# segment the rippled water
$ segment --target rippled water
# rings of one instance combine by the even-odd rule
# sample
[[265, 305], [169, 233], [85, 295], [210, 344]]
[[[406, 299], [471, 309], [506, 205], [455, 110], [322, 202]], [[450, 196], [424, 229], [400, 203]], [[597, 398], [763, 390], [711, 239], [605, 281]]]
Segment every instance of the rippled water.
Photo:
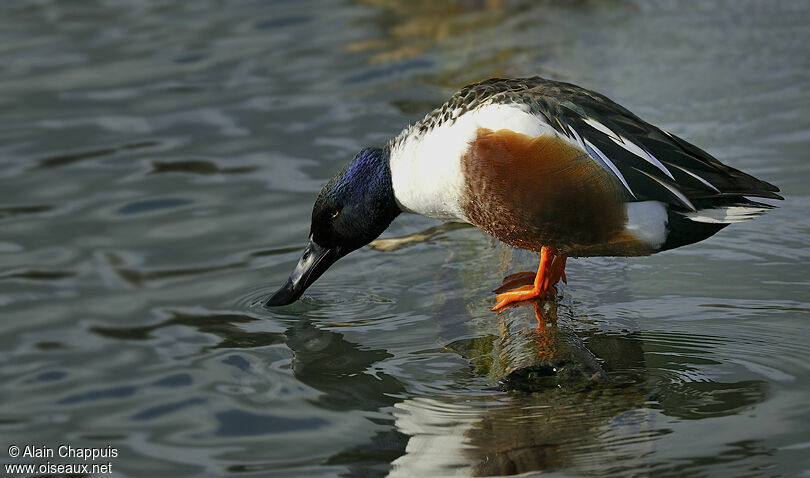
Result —
[[[20, 464], [6, 455], [8, 445], [116, 446], [115, 476], [333, 475], [392, 476], [493, 475], [539, 470], [552, 474], [807, 475], [810, 471], [810, 247], [810, 116], [810, 3], [765, 1], [509, 2], [273, 2], [45, 1], [4, 2], [0, 8], [0, 434], [0, 462]], [[361, 147], [382, 143], [466, 83], [491, 76], [529, 76], [537, 73], [599, 90], [637, 113], [710, 151], [720, 159], [780, 186], [787, 200], [755, 222], [733, 226], [700, 244], [647, 258], [569, 260], [569, 283], [551, 313], [558, 319], [544, 331], [529, 332], [535, 319], [531, 305], [493, 314], [491, 289], [509, 272], [534, 269], [537, 257], [502, 246], [475, 229], [447, 227], [416, 216], [400, 216], [384, 237], [418, 236], [395, 247], [364, 248], [336, 264], [299, 302], [286, 308], [264, 309], [260, 302], [286, 278], [303, 246], [313, 199], [321, 184]], [[542, 354], [578, 356], [600, 379], [557, 383], [532, 394], [501, 391], [496, 383], [499, 358], [520, 346], [528, 339]]]

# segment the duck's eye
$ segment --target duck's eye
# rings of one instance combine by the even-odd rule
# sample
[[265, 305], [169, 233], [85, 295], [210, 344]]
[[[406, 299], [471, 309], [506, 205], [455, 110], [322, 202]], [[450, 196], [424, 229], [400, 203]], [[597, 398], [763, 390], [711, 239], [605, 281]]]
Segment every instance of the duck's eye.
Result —
[[340, 211], [338, 210], [336, 211], [331, 214], [331, 218], [335, 218], [339, 215]]

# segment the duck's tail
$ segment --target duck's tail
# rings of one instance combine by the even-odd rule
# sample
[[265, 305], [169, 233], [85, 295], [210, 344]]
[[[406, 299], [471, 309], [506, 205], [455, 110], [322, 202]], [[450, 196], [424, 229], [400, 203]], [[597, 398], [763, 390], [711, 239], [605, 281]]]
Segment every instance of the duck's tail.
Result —
[[693, 211], [679, 213], [683, 216], [694, 222], [711, 224], [731, 224], [743, 222], [753, 219], [776, 207], [772, 205], [756, 202], [743, 197], [737, 197], [730, 201], [719, 204], [715, 203], [708, 207], [698, 209]]
[[741, 196], [734, 196], [723, 198], [715, 198], [711, 200], [701, 200], [695, 201], [696, 211], [668, 210], [668, 234], [666, 240], [660, 250], [667, 250], [704, 240], [730, 224], [748, 221], [755, 218], [776, 207], [772, 205], [756, 202]]

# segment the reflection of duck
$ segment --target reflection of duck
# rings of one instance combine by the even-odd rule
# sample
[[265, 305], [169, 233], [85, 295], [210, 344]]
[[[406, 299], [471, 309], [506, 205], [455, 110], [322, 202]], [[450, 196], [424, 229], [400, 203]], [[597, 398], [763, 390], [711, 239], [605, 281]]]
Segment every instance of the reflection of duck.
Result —
[[473, 338], [466, 338], [449, 343], [446, 348], [461, 355], [471, 361], [478, 374], [488, 375], [491, 381], [497, 381], [501, 389], [525, 392], [543, 391], [565, 387], [569, 389], [588, 387], [604, 379], [604, 371], [597, 358], [570, 327], [557, 327], [557, 303], [553, 301], [534, 301], [534, 317], [539, 325], [535, 328], [527, 327], [532, 316], [517, 310], [502, 315], [499, 321], [497, 335], [489, 334]]
[[444, 220], [471, 223], [512, 246], [541, 252], [538, 274], [521, 274], [507, 285], [515, 288], [499, 294], [496, 309], [515, 302], [554, 295], [553, 285], [563, 278], [566, 256], [623, 256], [646, 255], [704, 240], [729, 224], [748, 220], [773, 207], [752, 201], [744, 196], [780, 199], [776, 187], [723, 164], [699, 148], [644, 121], [602, 95], [568, 84], [537, 78], [512, 80], [493, 79], [465, 87], [439, 108], [406, 129], [383, 148], [367, 148], [322, 188], [313, 210], [309, 244], [287, 283], [269, 299], [268, 305], [283, 305], [295, 301], [333, 262], [378, 237], [402, 210]]
[[[579, 474], [593, 449], [617, 448], [616, 442], [630, 441], [634, 443], [632, 452], [649, 451], [650, 444], [645, 442], [645, 433], [653, 426], [644, 407], [646, 373], [641, 342], [635, 334], [620, 334], [610, 337], [603, 334], [575, 333], [571, 328], [572, 317], [562, 314], [557, 325], [557, 302], [535, 302], [548, 323], [535, 329], [526, 326], [536, 319], [526, 308], [514, 308], [499, 316], [497, 332], [472, 338], [463, 338], [448, 344], [446, 348], [470, 360], [476, 374], [499, 380], [503, 388], [514, 391], [506, 395], [458, 392], [436, 396], [407, 398], [395, 406], [396, 428], [409, 437], [404, 454], [393, 462], [389, 476], [500, 476], [539, 471], [565, 470], [570, 474]], [[611, 379], [607, 373], [615, 367], [634, 370], [631, 381]], [[593, 338], [600, 359], [588, 348]], [[490, 321], [490, 332], [495, 332], [495, 325]]]

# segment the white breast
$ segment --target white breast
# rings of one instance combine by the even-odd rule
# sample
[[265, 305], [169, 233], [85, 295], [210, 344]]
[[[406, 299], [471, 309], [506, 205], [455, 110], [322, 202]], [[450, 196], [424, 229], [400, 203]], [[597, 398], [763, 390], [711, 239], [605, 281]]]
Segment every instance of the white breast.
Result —
[[494, 104], [490, 103], [457, 116], [454, 111], [454, 120], [444, 121], [427, 131], [419, 133], [418, 123], [406, 129], [392, 143], [390, 159], [393, 187], [396, 199], [401, 207], [405, 210], [441, 220], [464, 222], [469, 222], [461, 208], [464, 194], [464, 181], [460, 161], [477, 135], [479, 128], [494, 130], [507, 129], [533, 137], [545, 134], [557, 134], [552, 127], [531, 113], [527, 105], [517, 104]]

